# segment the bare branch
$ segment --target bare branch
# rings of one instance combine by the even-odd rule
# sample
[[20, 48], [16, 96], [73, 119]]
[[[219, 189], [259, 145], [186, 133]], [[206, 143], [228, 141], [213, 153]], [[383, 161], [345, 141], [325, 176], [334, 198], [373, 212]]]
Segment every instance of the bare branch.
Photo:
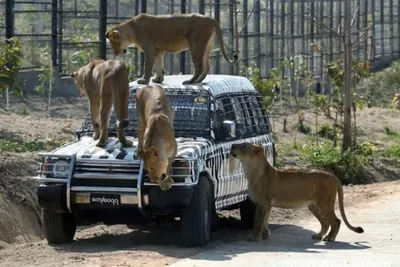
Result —
[[253, 4], [253, 6], [250, 12], [250, 13], [246, 19], [246, 20], [243, 25], [242, 29], [239, 31], [238, 35], [240, 36], [245, 28], [247, 24], [255, 9], [256, 5], [256, 3], [260, 0], [255, 0]]
[[366, 41], [367, 41], [367, 40], [372, 38], [372, 36], [367, 36], [367, 37], [363, 39], [357, 43], [353, 43], [352, 46], [354, 46], [352, 47], [357, 46]]
[[355, 31], [351, 33], [354, 34], [361, 32], [369, 32], [367, 31], [375, 25], [373, 24], [369, 25], [368, 27]]
[[354, 22], [356, 15], [359, 9], [359, 7], [358, 5], [353, 15], [350, 26], [352, 26]]
[[305, 5], [306, 9], [309, 10], [310, 13], [311, 14], [304, 17], [312, 21], [312, 23], [315, 23], [317, 27], [318, 27], [329, 32], [330, 33], [336, 38], [343, 42], [343, 38], [345, 37], [338, 32], [340, 31], [337, 31], [324, 23], [323, 21], [317, 18], [317, 16], [311, 12], [311, 8], [307, 5]]

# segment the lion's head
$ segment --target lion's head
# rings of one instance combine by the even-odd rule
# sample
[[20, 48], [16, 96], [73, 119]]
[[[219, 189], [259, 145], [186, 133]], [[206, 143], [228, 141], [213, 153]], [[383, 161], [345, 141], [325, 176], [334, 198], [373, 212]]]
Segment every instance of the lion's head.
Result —
[[163, 180], [168, 176], [167, 172], [168, 166], [168, 158], [162, 156], [159, 152], [155, 146], [151, 146], [140, 153], [139, 156], [143, 159], [144, 163], [144, 167], [148, 173], [149, 178], [151, 182], [157, 182]]
[[265, 158], [264, 153], [263, 147], [261, 145], [257, 144], [245, 143], [241, 143], [243, 144], [233, 144], [231, 147], [231, 155], [238, 159], [242, 161], [254, 160], [261, 156], [263, 158]]
[[129, 45], [129, 41], [125, 38], [124, 34], [120, 30], [114, 29], [110, 30], [105, 33], [106, 38], [109, 39], [110, 43], [115, 55], [118, 56], [119, 56], [126, 53], [127, 50], [126, 49]]

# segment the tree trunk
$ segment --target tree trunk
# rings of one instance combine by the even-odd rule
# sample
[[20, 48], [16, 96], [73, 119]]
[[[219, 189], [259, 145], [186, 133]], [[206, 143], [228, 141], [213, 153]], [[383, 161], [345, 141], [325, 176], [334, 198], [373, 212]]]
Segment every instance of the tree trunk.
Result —
[[343, 150], [346, 150], [352, 146], [352, 142], [351, 114], [351, 105], [352, 101], [351, 97], [351, 92], [352, 62], [352, 54], [351, 31], [351, 4], [350, 0], [344, 0], [344, 31], [345, 37], [344, 52], [344, 61], [345, 81], [344, 86], [345, 94], [344, 113], [343, 146]]

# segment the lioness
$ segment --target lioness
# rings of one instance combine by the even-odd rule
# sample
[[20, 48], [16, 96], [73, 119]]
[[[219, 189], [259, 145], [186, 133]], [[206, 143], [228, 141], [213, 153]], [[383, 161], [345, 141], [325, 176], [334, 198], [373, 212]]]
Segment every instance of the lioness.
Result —
[[124, 63], [118, 60], [110, 60], [106, 61], [99, 58], [93, 58], [87, 65], [83, 66], [77, 71], [73, 72], [71, 76], [75, 84], [82, 94], [88, 97], [89, 101], [93, 127], [94, 131], [93, 139], [97, 141], [96, 146], [103, 148], [108, 137], [108, 123], [111, 109], [113, 102], [115, 112], [117, 127], [117, 137], [123, 146], [128, 147], [133, 145], [132, 141], [126, 139], [124, 129], [129, 123], [128, 118], [129, 82], [126, 67]]
[[183, 84], [199, 83], [203, 81], [210, 69], [209, 62], [209, 55], [212, 47], [215, 34], [217, 35], [221, 50], [224, 57], [229, 63], [233, 64], [237, 62], [238, 58], [237, 54], [233, 55], [233, 59], [229, 59], [225, 49], [222, 32], [219, 24], [215, 19], [199, 14], [150, 15], [148, 14], [140, 14], [115, 26], [106, 32], [106, 36], [109, 40], [116, 56], [126, 53], [126, 48], [134, 43], [140, 50], [144, 52], [145, 57], [143, 77], [136, 81], [140, 84], [148, 84], [152, 75], [154, 64], [157, 76], [152, 81], [161, 84], [164, 78], [163, 67], [163, 56], [165, 52], [181, 52], [189, 49], [195, 69], [193, 77], [189, 80], [184, 81]]
[[171, 167], [177, 152], [177, 144], [175, 138], [175, 132], [173, 126], [174, 114], [169, 100], [165, 94], [164, 89], [160, 86], [156, 85], [152, 86], [148, 85], [140, 89], [136, 96], [136, 106], [138, 118], [138, 156], [143, 159], [145, 168], [149, 175], [149, 179], [153, 182], [157, 182], [163, 191], [170, 189], [174, 181], [169, 175]]
[[[336, 193], [338, 193], [340, 213], [347, 227], [351, 230], [357, 233], [364, 233], [363, 228], [351, 226], [346, 217], [343, 204], [343, 191], [342, 186], [338, 178], [334, 175], [327, 172], [316, 170], [279, 170], [271, 166], [265, 156], [263, 146], [247, 143], [241, 144], [233, 144], [231, 147], [231, 155], [239, 159], [242, 164], [245, 175], [249, 183], [249, 188], [250, 196], [256, 204], [256, 211], [251, 241], [260, 241], [261, 237], [266, 238], [270, 233], [268, 226], [268, 221], [271, 207], [292, 208], [307, 206], [321, 224], [321, 229], [319, 233], [311, 235], [313, 239], [322, 239], [325, 241], [334, 241], [338, 233], [341, 222], [335, 215], [334, 208]], [[324, 237], [328, 230], [331, 225], [331, 229], [328, 235]]]

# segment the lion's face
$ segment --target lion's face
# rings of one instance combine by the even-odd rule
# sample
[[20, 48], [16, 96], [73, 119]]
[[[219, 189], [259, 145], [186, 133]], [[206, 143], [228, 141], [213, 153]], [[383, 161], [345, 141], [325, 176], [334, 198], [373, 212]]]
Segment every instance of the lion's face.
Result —
[[161, 157], [155, 146], [152, 146], [146, 150], [139, 155], [143, 160], [144, 162], [144, 166], [146, 170], [148, 173], [149, 178], [151, 182], [158, 182], [159, 180], [163, 180], [167, 177], [168, 159], [164, 157]]
[[257, 144], [245, 143], [241, 143], [243, 144], [233, 144], [231, 147], [231, 155], [238, 159], [242, 161], [251, 160], [263, 154], [263, 148], [261, 145]]
[[120, 32], [121, 31], [115, 30], [111, 30], [106, 32], [106, 38], [108, 38], [115, 55], [118, 56], [119, 56], [126, 53], [126, 50], [127, 46], [126, 41]]

